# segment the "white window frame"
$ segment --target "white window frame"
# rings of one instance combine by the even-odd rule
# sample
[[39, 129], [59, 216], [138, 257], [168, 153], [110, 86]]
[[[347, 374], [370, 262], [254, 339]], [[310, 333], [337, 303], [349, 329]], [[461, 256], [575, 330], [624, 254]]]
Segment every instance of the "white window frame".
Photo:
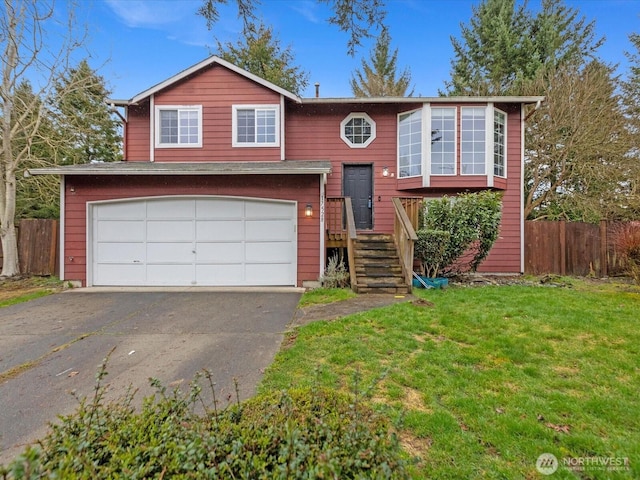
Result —
[[[154, 110], [155, 122], [155, 148], [202, 148], [202, 132], [203, 128], [202, 121], [202, 105], [156, 105]], [[178, 111], [178, 118], [181, 112], [196, 112], [198, 121], [198, 138], [196, 143], [180, 143], [180, 125], [178, 124], [178, 143], [161, 143], [161, 111]]]
[[[462, 106], [460, 110], [460, 174], [463, 176], [487, 176], [487, 163], [489, 160], [489, 150], [490, 146], [488, 141], [493, 135], [493, 116], [488, 114], [487, 107], [479, 106]], [[464, 173], [464, 161], [463, 156], [465, 152], [463, 148], [464, 142], [463, 136], [465, 132], [462, 124], [463, 120], [464, 110], [473, 110], [471, 109], [484, 111], [484, 150], [478, 150], [475, 146], [475, 139], [470, 143], [474, 144], [474, 148], [473, 153], [478, 153], [482, 151], [484, 154], [483, 163], [478, 163], [474, 162], [473, 165], [482, 165], [484, 171], [480, 173], [473, 172], [469, 173]], [[491, 154], [491, 166], [493, 166], [493, 157]]]
[[[497, 177], [502, 178], [507, 178], [507, 159], [508, 137], [508, 114], [502, 110], [497, 108], [493, 108], [493, 113], [491, 126], [492, 146], [491, 144], [492, 152], [491, 158], [492, 160], [492, 164], [491, 173]], [[504, 146], [503, 158], [504, 162], [502, 175], [495, 174], [495, 142], [494, 138], [495, 132], [495, 126], [496, 112], [504, 116], [504, 141], [503, 148]]]
[[[351, 148], [366, 148], [376, 139], [376, 123], [367, 113], [361, 112], [352, 112], [344, 119], [343, 119], [340, 125], [340, 138]], [[345, 131], [348, 123], [354, 119], [364, 119], [370, 125], [371, 129], [369, 138], [364, 143], [353, 143], [347, 136]]]
[[[459, 147], [458, 130], [458, 118], [459, 110], [456, 106], [434, 105], [430, 105], [428, 115], [428, 122], [425, 134], [427, 139], [428, 157], [429, 164], [428, 169], [429, 175], [434, 176], [456, 176], [458, 172], [458, 151]], [[453, 156], [453, 173], [433, 173], [433, 166], [432, 133], [433, 129], [432, 118], [432, 113], [433, 109], [440, 109], [453, 110], [454, 132], [454, 138], [453, 143], [454, 147]]]
[[[245, 105], [232, 105], [232, 147], [279, 147], [281, 134], [280, 129], [280, 104], [247, 104]], [[242, 110], [267, 111], [273, 111], [275, 115], [275, 123], [274, 142], [259, 142], [255, 141], [255, 136], [253, 142], [238, 142], [237, 138], [238, 132], [238, 111]]]
[[[397, 116], [397, 166], [398, 178], [409, 178], [424, 177], [425, 171], [425, 137], [424, 133], [425, 129], [425, 108], [418, 108], [410, 111], [400, 112]], [[421, 159], [420, 166], [421, 172], [416, 175], [401, 176], [400, 155], [400, 150], [401, 146], [400, 141], [400, 116], [410, 115], [417, 112], [420, 112], [421, 124], [421, 130], [420, 134], [421, 142]]]

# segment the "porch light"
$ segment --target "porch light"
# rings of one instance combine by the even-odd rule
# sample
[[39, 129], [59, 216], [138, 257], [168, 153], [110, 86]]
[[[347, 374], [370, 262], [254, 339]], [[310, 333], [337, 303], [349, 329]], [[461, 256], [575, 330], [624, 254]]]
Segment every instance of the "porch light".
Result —
[[384, 166], [382, 170], [382, 176], [384, 177], [388, 177], [389, 175], [389, 168], [386, 166]]
[[305, 217], [309, 218], [313, 216], [313, 209], [311, 204], [309, 203], [308, 203], [305, 208]]

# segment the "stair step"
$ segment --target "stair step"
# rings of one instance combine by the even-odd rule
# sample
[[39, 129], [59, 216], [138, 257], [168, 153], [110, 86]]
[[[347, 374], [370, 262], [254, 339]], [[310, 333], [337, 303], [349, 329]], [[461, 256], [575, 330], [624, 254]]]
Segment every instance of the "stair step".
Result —
[[363, 293], [361, 294], [372, 293], [385, 293], [399, 295], [409, 294], [409, 290], [407, 286], [385, 287], [371, 287], [359, 284], [356, 288], [357, 293]]

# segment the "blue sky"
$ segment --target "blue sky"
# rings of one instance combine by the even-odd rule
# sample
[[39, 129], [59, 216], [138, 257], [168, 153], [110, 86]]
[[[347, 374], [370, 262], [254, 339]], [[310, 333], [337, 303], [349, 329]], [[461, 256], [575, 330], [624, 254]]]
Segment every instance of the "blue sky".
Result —
[[[233, 4], [223, 8], [221, 18], [212, 32], [207, 30], [204, 19], [195, 14], [201, 0], [95, 0], [81, 4], [80, 19], [88, 23], [89, 37], [83, 55], [89, 55], [89, 62], [106, 79], [114, 98], [127, 99], [209, 56], [215, 47], [214, 34], [223, 42], [236, 41], [241, 29]], [[320, 82], [321, 97], [352, 97], [349, 81], [353, 72], [360, 67], [362, 57], [368, 58], [375, 39], [368, 41], [351, 57], [347, 55], [347, 36], [326, 21], [330, 14], [329, 9], [313, 0], [263, 0], [258, 10], [265, 23], [273, 26], [283, 46], [291, 45], [298, 65], [309, 73], [309, 85], [302, 96], [314, 96], [314, 82]], [[436, 96], [448, 78], [453, 54], [450, 37], [460, 35], [460, 24], [470, 22], [472, 6], [480, 0], [387, 0], [388, 24], [394, 48], [398, 48], [398, 69], [407, 67], [411, 70], [414, 95]], [[606, 37], [605, 45], [600, 49], [600, 57], [609, 62], [620, 65], [619, 72], [624, 75], [628, 66], [623, 51], [632, 49], [627, 37], [632, 32], [640, 33], [640, 0], [565, 0], [566, 4], [578, 9], [588, 21], [596, 20], [597, 35]], [[540, 0], [529, 0], [530, 8], [537, 8]]]

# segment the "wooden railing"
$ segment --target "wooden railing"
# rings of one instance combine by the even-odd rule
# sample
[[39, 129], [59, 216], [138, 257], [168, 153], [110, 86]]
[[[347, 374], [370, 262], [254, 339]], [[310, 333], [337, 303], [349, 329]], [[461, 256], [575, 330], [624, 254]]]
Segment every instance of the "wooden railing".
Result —
[[347, 243], [347, 224], [345, 216], [345, 197], [327, 197], [325, 204], [325, 224], [327, 236], [326, 239], [326, 245], [328, 248], [335, 247], [345, 247]]
[[399, 199], [413, 227], [417, 232], [419, 221], [419, 216], [422, 204], [424, 199], [420, 197], [400, 197]]
[[351, 199], [350, 197], [344, 197], [344, 210], [346, 219], [347, 241], [347, 250], [349, 265], [351, 288], [356, 291], [357, 278], [356, 280], [355, 255], [355, 243], [357, 236], [355, 221]]
[[411, 292], [413, 273], [414, 251], [414, 245], [418, 238], [411, 221], [400, 198], [391, 198], [395, 211], [394, 232], [394, 236], [407, 286]]

